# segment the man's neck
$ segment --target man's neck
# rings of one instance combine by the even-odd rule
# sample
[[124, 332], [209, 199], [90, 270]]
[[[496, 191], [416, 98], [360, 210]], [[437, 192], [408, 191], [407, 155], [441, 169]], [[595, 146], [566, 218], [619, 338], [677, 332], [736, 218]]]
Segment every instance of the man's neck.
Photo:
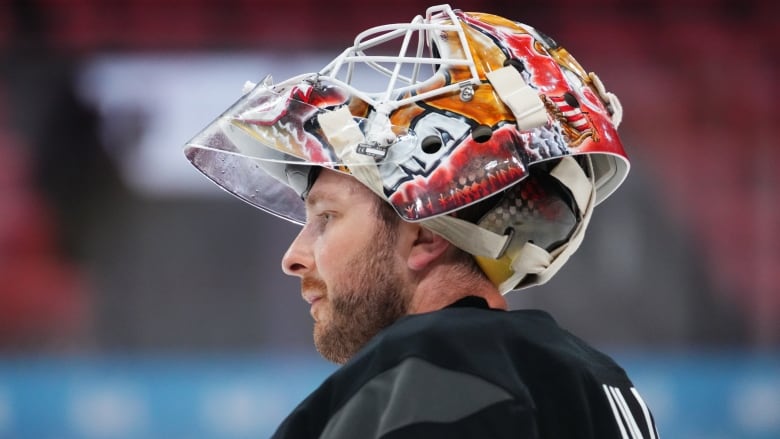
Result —
[[409, 313], [414, 314], [434, 311], [444, 308], [457, 301], [470, 296], [479, 297], [486, 300], [490, 308], [507, 310], [508, 306], [506, 301], [495, 286], [486, 278], [462, 271], [462, 267], [443, 265], [435, 268], [426, 274], [417, 285], [412, 300]]

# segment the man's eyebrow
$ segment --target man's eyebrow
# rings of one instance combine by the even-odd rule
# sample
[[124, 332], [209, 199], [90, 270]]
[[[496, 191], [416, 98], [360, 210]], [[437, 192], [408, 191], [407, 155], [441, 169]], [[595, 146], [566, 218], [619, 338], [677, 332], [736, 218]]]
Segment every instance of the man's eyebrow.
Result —
[[336, 201], [337, 197], [333, 194], [321, 192], [316, 192], [312, 193], [308, 193], [304, 200], [306, 207], [309, 208], [315, 206], [320, 203], [324, 201]]
[[357, 188], [351, 185], [347, 185], [342, 188], [345, 192], [340, 192], [338, 195], [331, 192], [313, 191], [306, 193], [304, 197], [304, 200], [306, 207], [311, 207], [324, 201], [340, 201], [344, 199], [343, 195], [347, 195], [349, 197], [357, 193]]

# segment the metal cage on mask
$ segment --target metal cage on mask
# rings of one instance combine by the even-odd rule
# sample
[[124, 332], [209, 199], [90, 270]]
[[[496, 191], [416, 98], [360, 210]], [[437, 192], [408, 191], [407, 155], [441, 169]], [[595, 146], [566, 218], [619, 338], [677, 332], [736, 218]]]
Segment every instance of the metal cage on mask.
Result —
[[[578, 247], [594, 206], [617, 188], [628, 172], [628, 161], [615, 129], [623, 114], [617, 97], [606, 91], [596, 75], [587, 72], [561, 47], [531, 27], [492, 15], [462, 12], [443, 5], [429, 8], [424, 18], [419, 16], [409, 23], [378, 26], [359, 34], [352, 45], [319, 72], [301, 75], [274, 85], [269, 78], [257, 85], [250, 84], [237, 102], [185, 146], [187, 156], [198, 169], [226, 190], [254, 205], [289, 220], [301, 223], [306, 219], [300, 194], [305, 190], [311, 165], [347, 172], [393, 206], [404, 220], [417, 221], [471, 254], [502, 292], [547, 281]], [[532, 167], [544, 166], [572, 200], [575, 223], [550, 245], [539, 246], [522, 233], [507, 233], [527, 228], [529, 216], [502, 213], [503, 222], [484, 220], [472, 222], [457, 218], [458, 211], [502, 192], [511, 204], [512, 187], [524, 180]], [[359, 87], [360, 73], [367, 70], [387, 80], [373, 92]], [[388, 54], [386, 45], [398, 43], [398, 52]]]

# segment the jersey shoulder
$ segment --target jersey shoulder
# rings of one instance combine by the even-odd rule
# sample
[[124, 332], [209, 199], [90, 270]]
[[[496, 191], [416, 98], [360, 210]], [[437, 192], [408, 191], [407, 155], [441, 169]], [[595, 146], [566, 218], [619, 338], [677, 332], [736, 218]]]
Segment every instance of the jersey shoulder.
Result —
[[550, 368], [584, 370], [608, 381], [625, 379], [625, 373], [613, 359], [563, 328], [546, 312], [539, 310], [524, 310], [508, 311], [468, 307], [445, 309], [430, 313], [407, 316], [376, 336], [366, 348], [367, 352], [376, 351], [382, 354], [381, 360], [391, 363], [395, 360], [409, 356], [419, 356], [435, 363], [441, 362], [450, 367], [470, 368], [472, 372], [485, 373], [486, 369], [483, 363], [488, 362], [496, 367], [503, 364], [512, 369], [531, 370], [535, 368], [546, 369]]

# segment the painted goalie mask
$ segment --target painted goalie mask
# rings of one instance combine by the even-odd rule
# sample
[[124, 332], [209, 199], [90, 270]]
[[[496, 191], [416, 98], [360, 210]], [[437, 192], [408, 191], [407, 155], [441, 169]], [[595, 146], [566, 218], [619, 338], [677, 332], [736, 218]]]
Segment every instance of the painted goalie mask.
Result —
[[379, 26], [360, 33], [353, 44], [319, 72], [304, 74], [274, 85], [269, 78], [256, 85], [248, 82], [244, 96], [187, 144], [184, 152], [195, 167], [223, 188], [251, 204], [298, 224], [306, 221], [302, 194], [308, 189], [310, 166], [326, 167], [352, 175], [391, 205], [405, 221], [418, 221], [471, 254], [502, 292], [547, 281], [578, 247], [594, 206], [616, 190], [628, 172], [628, 161], [616, 131], [622, 112], [618, 99], [606, 91], [596, 75], [586, 72], [567, 51], [533, 28], [494, 15], [462, 12], [441, 4], [408, 23]]

